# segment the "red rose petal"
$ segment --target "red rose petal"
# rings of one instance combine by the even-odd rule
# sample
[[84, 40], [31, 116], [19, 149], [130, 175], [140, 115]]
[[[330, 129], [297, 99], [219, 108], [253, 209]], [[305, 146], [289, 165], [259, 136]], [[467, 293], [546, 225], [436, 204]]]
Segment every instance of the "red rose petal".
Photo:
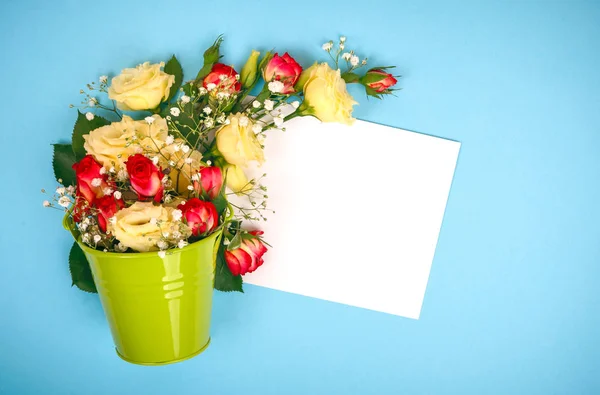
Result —
[[228, 266], [230, 270], [234, 276], [246, 274], [251, 265], [252, 259], [248, 253], [238, 248], [233, 251], [225, 251], [225, 259]]

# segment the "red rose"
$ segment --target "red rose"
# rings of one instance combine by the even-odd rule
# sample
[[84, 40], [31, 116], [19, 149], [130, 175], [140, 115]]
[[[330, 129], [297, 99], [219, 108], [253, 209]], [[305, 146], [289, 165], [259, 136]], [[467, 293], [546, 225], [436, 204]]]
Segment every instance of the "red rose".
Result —
[[106, 232], [109, 219], [115, 215], [118, 210], [124, 207], [124, 204], [122, 200], [115, 199], [114, 196], [109, 196], [107, 195], [103, 197], [96, 200], [95, 205], [98, 210], [98, 222], [100, 229], [104, 232]]
[[382, 93], [386, 91], [397, 83], [397, 79], [391, 74], [387, 73], [383, 70], [379, 69], [371, 69], [366, 73], [366, 77], [373, 76], [375, 79], [382, 78], [373, 82], [365, 84], [379, 93]]
[[137, 194], [140, 200], [153, 197], [155, 202], [159, 202], [162, 198], [164, 188], [162, 182], [164, 175], [161, 169], [155, 165], [150, 159], [141, 154], [136, 154], [129, 157], [125, 163], [132, 187]]
[[213, 203], [204, 201], [197, 198], [193, 198], [181, 204], [177, 208], [182, 211], [182, 214], [191, 230], [193, 235], [196, 236], [213, 231], [218, 226], [218, 214], [216, 208]]
[[231, 251], [225, 251], [225, 259], [232, 274], [235, 276], [253, 272], [264, 263], [262, 256], [267, 252], [267, 248], [258, 236], [262, 235], [263, 231], [253, 231], [248, 233], [254, 237], [243, 239], [240, 247]]
[[78, 195], [83, 196], [88, 203], [93, 203], [96, 199], [101, 197], [104, 195], [103, 190], [109, 186], [106, 181], [106, 175], [101, 174], [100, 172], [103, 166], [99, 163], [90, 155], [86, 155], [83, 159], [76, 163], [72, 166], [76, 173], [77, 187], [77, 191]]
[[90, 214], [90, 207], [88, 202], [83, 196], [78, 194], [75, 199], [75, 202], [73, 206], [73, 210], [72, 214], [74, 222], [78, 223], [82, 221], [86, 217]]
[[264, 79], [266, 83], [273, 81], [273, 80], [280, 81], [284, 84], [284, 89], [280, 92], [283, 94], [289, 94], [294, 92], [294, 86], [298, 79], [302, 71], [302, 67], [286, 52], [283, 56], [280, 56], [276, 53], [264, 69], [263, 74]]
[[223, 179], [221, 169], [218, 167], [212, 166], [214, 167], [204, 167], [199, 170], [200, 181], [194, 181], [194, 188], [200, 193], [206, 192], [210, 200], [214, 200], [218, 195], [221, 190], [223, 183]]
[[[208, 84], [213, 84], [218, 88], [213, 91], [230, 93], [231, 94], [238, 92], [241, 88], [241, 83], [236, 78], [237, 72], [232, 67], [219, 63], [214, 64], [210, 73], [203, 79], [203, 86], [208, 89]], [[220, 78], [224, 75], [223, 79]]]

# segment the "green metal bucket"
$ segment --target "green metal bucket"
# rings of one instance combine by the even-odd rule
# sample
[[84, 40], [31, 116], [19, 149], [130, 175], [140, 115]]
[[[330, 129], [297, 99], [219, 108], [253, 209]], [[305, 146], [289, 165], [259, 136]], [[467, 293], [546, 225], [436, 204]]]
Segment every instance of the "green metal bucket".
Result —
[[206, 349], [210, 341], [210, 326], [216, 257], [222, 231], [217, 231], [206, 238], [180, 249], [169, 250], [165, 258], [160, 258], [156, 252], [140, 253], [122, 253], [104, 252], [92, 249], [77, 240], [89, 263], [103, 308], [110, 327], [118, 355], [127, 362], [145, 365], [158, 365], [174, 363], [194, 357]]

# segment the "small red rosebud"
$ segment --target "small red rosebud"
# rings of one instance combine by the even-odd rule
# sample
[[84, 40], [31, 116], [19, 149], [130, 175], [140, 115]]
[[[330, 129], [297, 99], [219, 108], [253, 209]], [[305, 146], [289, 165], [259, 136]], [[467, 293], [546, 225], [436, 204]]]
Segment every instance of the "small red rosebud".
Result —
[[364, 84], [379, 93], [384, 93], [397, 83], [397, 79], [391, 74], [387, 73], [383, 70], [379, 69], [371, 69], [366, 73], [366, 77], [369, 76], [373, 76], [381, 78], [375, 82]]
[[230, 251], [225, 251], [225, 260], [232, 274], [235, 276], [253, 272], [264, 263], [263, 256], [268, 250], [259, 237], [264, 233], [261, 231], [253, 231], [248, 233], [254, 237], [243, 239], [240, 247]]
[[231, 94], [241, 91], [241, 83], [236, 79], [237, 71], [231, 67], [221, 63], [214, 64], [210, 73], [204, 78], [203, 83], [204, 88], [208, 89], [208, 84], [214, 84], [217, 88], [212, 92], [223, 92]]
[[200, 194], [205, 192], [210, 200], [214, 200], [218, 195], [222, 188], [223, 182], [223, 178], [221, 168], [214, 166], [210, 167], [204, 167], [199, 170], [200, 181], [194, 181], [194, 187]]
[[266, 83], [273, 81], [281, 81], [284, 85], [284, 89], [280, 92], [283, 94], [289, 94], [294, 92], [294, 86], [296, 83], [302, 72], [302, 68], [287, 52], [282, 56], [280, 56], [276, 53], [263, 70], [263, 76]]
[[176, 207], [182, 212], [182, 215], [191, 231], [194, 236], [196, 236], [213, 231], [218, 226], [218, 214], [216, 208], [213, 203], [204, 201], [197, 198], [192, 198]]

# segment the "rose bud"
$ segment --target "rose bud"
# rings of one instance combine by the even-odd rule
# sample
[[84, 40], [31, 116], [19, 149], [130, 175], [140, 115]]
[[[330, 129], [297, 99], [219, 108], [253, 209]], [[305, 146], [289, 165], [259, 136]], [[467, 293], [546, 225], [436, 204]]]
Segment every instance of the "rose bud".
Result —
[[136, 154], [129, 157], [125, 163], [132, 187], [137, 194], [140, 200], [153, 197], [155, 202], [159, 202], [162, 199], [164, 187], [162, 183], [162, 180], [164, 176], [161, 169], [155, 165], [150, 159], [141, 154]]
[[95, 160], [93, 156], [87, 155], [72, 166], [76, 173], [77, 187], [77, 194], [84, 197], [87, 202], [91, 204], [98, 198], [102, 197], [104, 195], [103, 190], [110, 186], [106, 181], [106, 175], [101, 174], [102, 165]]
[[108, 222], [116, 213], [119, 210], [125, 206], [122, 200], [116, 199], [112, 195], [110, 196], [107, 195], [103, 197], [96, 200], [95, 205], [98, 210], [98, 224], [101, 230], [106, 233]]
[[262, 257], [268, 250], [259, 237], [264, 233], [261, 231], [252, 231], [248, 234], [252, 236], [248, 238], [244, 238], [239, 248], [229, 251], [225, 251], [225, 260], [232, 274], [235, 276], [253, 272], [265, 262]]
[[177, 206], [191, 231], [194, 236], [197, 236], [214, 230], [218, 224], [218, 214], [216, 208], [213, 203], [204, 201], [197, 198], [193, 198]]
[[240, 76], [241, 83], [244, 88], [249, 88], [255, 83], [257, 79], [258, 59], [261, 53], [255, 50], [252, 50], [251, 54], [242, 69]]
[[215, 88], [212, 92], [223, 92], [232, 94], [241, 90], [241, 83], [236, 78], [237, 72], [232, 67], [219, 63], [214, 64], [210, 73], [203, 79], [203, 87], [210, 91], [209, 84], [214, 84]]
[[381, 69], [370, 69], [362, 79], [364, 85], [374, 90], [378, 93], [390, 93], [389, 89], [397, 83], [397, 80], [392, 74], [388, 73]]
[[194, 181], [194, 188], [199, 194], [206, 193], [209, 199], [213, 200], [217, 197], [221, 190], [223, 183], [223, 178], [222, 173], [220, 168], [215, 166], [210, 167], [204, 167], [199, 170], [199, 181]]
[[294, 86], [296, 83], [302, 72], [302, 68], [287, 52], [282, 56], [280, 56], [276, 53], [263, 70], [263, 76], [266, 83], [273, 81], [281, 81], [285, 86], [281, 92], [283, 94], [289, 94], [294, 92]]

